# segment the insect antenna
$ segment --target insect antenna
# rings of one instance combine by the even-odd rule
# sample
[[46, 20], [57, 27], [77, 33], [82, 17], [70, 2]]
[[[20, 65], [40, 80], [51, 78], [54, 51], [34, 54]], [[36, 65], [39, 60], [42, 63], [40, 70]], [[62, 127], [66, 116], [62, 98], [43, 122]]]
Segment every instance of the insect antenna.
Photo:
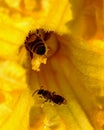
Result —
[[35, 96], [33, 95], [39, 91], [39, 90], [38, 88], [37, 90], [33, 92], [32, 96]]
[[33, 96], [35, 96], [33, 95], [39, 91], [39, 90], [43, 88], [43, 86], [41, 86], [40, 89], [35, 90], [32, 95]]

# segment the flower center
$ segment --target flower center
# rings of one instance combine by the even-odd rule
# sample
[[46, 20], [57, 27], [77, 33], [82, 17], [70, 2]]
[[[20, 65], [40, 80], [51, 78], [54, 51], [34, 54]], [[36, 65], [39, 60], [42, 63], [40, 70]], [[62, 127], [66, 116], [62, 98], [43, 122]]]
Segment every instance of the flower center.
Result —
[[47, 32], [42, 29], [36, 29], [36, 31], [34, 32], [30, 31], [28, 35], [25, 40], [24, 44], [27, 52], [28, 52], [29, 55], [31, 60], [32, 68], [33, 70], [37, 71], [41, 70], [39, 68], [41, 64], [41, 63], [46, 64], [47, 59], [51, 57], [58, 51], [59, 47], [57, 37], [57, 35], [52, 31]]

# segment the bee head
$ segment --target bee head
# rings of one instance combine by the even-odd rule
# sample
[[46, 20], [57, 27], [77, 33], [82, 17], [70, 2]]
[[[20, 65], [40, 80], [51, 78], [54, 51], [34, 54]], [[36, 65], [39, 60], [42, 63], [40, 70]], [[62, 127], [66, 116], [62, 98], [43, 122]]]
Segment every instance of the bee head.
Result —
[[43, 91], [45, 90], [41, 89], [36, 93], [41, 95], [45, 92]]

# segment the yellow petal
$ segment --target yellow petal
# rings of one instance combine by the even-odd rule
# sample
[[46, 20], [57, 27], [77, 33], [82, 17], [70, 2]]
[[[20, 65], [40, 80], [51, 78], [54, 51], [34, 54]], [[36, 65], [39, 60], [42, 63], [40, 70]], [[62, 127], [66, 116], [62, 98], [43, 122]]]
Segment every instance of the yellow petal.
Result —
[[[104, 44], [103, 29], [103, 12], [103, 1], [97, 2], [99, 1], [74, 1], [62, 0], [58, 1], [52, 0], [45, 0], [37, 1], [31, 0], [20, 1], [6, 0], [1, 2], [0, 11], [0, 29], [0, 37], [1, 41], [0, 48], [1, 48], [0, 55], [1, 59], [0, 64], [0, 91], [1, 95], [0, 106], [1, 113], [0, 124], [0, 130], [11, 130], [18, 129], [29, 130], [49, 130], [53, 129], [58, 130], [99, 130], [103, 130], [104, 122], [104, 117], [103, 119], [104, 111], [103, 112], [104, 104], [104, 91], [103, 86], [104, 76], [104, 68], [103, 70], [104, 62], [104, 49], [103, 42]], [[34, 31], [34, 30], [38, 28], [42, 28], [46, 31], [54, 31], [53, 34], [56, 38], [56, 40], [52, 38], [50, 41], [48, 41], [52, 51], [48, 51], [50, 52], [47, 57], [47, 64], [44, 65], [40, 63], [45, 63], [42, 58], [36, 57], [32, 61], [25, 48], [21, 49], [21, 45], [23, 45], [27, 35], [30, 30]], [[56, 104], [52, 105], [49, 101], [43, 104], [44, 99], [44, 95], [42, 100], [37, 93], [33, 98], [31, 93], [40, 88], [40, 85], [50, 92], [55, 92], [63, 97], [67, 100], [67, 104], [61, 104], [63, 105]], [[40, 69], [40, 72], [33, 71]], [[34, 105], [32, 99], [34, 99]], [[101, 5], [98, 3], [102, 3]], [[30, 93], [29, 88], [31, 91]]]
[[19, 93], [21, 94], [16, 93], [18, 94], [14, 93], [18, 96], [16, 97], [15, 95], [13, 100], [12, 98], [12, 104], [14, 99], [15, 101], [15, 103], [14, 103], [12, 108], [8, 108], [8, 106], [2, 107], [2, 109], [1, 109], [4, 114], [0, 116], [2, 117], [2, 123], [0, 129], [3, 130], [10, 130], [8, 129], [15, 130], [13, 129], [17, 130], [19, 129], [28, 130], [29, 120], [29, 113], [31, 105], [31, 103], [32, 103], [28, 93], [26, 92], [21, 93], [23, 94]]

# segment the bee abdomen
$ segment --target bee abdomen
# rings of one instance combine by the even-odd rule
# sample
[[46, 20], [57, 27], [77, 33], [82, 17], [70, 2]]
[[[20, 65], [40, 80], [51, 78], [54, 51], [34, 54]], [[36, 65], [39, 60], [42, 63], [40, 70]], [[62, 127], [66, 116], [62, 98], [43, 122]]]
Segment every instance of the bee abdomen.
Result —
[[35, 47], [33, 51], [35, 51], [35, 53], [41, 55], [45, 54], [46, 50], [46, 48], [44, 44], [42, 43], [39, 44], [39, 42]]
[[28, 47], [27, 45], [28, 50], [29, 50], [33, 53], [40, 54], [38, 55], [43, 55], [45, 53], [46, 49], [45, 45], [42, 39], [41, 39], [37, 37], [38, 38], [33, 41], [28, 43]]

